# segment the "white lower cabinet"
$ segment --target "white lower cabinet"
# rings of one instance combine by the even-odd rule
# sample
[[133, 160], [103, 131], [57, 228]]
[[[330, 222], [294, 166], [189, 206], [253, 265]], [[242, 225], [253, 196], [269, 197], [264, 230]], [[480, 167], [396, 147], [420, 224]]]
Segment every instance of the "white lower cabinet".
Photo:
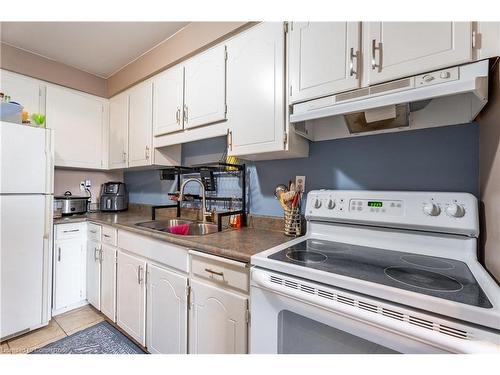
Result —
[[101, 246], [101, 293], [100, 308], [101, 312], [114, 322], [116, 322], [116, 255], [117, 251], [114, 247], [103, 244]]
[[187, 298], [186, 293], [188, 280], [186, 276], [182, 275], [152, 264], [148, 264], [147, 303], [147, 334], [146, 344], [147, 348], [150, 353], [172, 354], [185, 354], [187, 351]]
[[86, 268], [86, 281], [87, 301], [93, 306], [100, 311], [100, 307], [101, 273], [101, 246], [100, 242], [92, 240], [87, 241]]
[[55, 244], [54, 261], [53, 315], [57, 315], [61, 313], [81, 305], [84, 301], [86, 297], [86, 266], [86, 258], [85, 239], [79, 238], [57, 241]]
[[189, 353], [194, 354], [247, 354], [247, 318], [248, 298], [225, 289], [195, 280], [191, 280], [191, 310], [189, 328]]
[[117, 324], [139, 343], [145, 346], [145, 322], [146, 288], [145, 279], [146, 261], [141, 258], [125, 253], [119, 250], [117, 260]]

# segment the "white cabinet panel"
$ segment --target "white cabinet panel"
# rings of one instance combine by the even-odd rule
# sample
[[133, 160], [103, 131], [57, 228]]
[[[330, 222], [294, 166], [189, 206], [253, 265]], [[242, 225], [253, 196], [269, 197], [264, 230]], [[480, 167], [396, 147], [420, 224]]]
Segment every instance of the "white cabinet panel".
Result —
[[151, 165], [152, 131], [152, 82], [147, 82], [132, 88], [129, 92], [129, 167], [144, 166]]
[[128, 93], [122, 93], [110, 99], [110, 109], [109, 150], [109, 169], [122, 168], [126, 168], [128, 159], [127, 157], [128, 149], [128, 126], [129, 104], [129, 98]]
[[85, 294], [86, 274], [86, 262], [85, 239], [76, 239], [56, 242], [54, 257], [54, 296], [53, 307], [55, 311], [63, 310], [69, 307], [74, 306], [86, 298]]
[[365, 59], [365, 74], [369, 84], [377, 83], [454, 65], [468, 62], [472, 60], [472, 36], [471, 22], [365, 22], [363, 26], [363, 48]]
[[359, 22], [292, 22], [289, 27], [290, 31], [289, 63], [290, 75], [290, 92], [291, 102], [297, 102], [358, 88], [360, 84], [360, 37], [361, 30]]
[[30, 116], [34, 113], [45, 113], [45, 109], [43, 101], [45, 88], [42, 82], [20, 75], [18, 75], [1, 69], [0, 73], [1, 77], [0, 82], [0, 91], [11, 97], [11, 100], [20, 104], [24, 107], [24, 111], [28, 112]]
[[247, 327], [246, 316], [248, 299], [247, 298], [220, 288], [193, 280], [191, 282], [192, 298], [191, 315], [189, 331], [189, 352], [199, 354], [242, 354], [247, 353]]
[[145, 308], [146, 296], [145, 279], [146, 263], [143, 259], [118, 251], [117, 272], [117, 324], [139, 343], [145, 346]]
[[196, 56], [186, 62], [185, 67], [185, 80], [184, 99], [185, 103], [184, 112], [184, 128], [190, 128], [195, 127], [224, 120], [226, 116], [225, 110], [226, 98], [225, 92], [226, 84], [225, 78], [226, 74], [225, 45], [220, 45]]
[[101, 246], [99, 242], [95, 241], [87, 241], [86, 282], [86, 287], [87, 301], [93, 306], [100, 311], [100, 296], [101, 264]]
[[187, 301], [186, 297], [187, 277], [178, 274], [152, 264], [148, 264], [147, 319], [147, 345], [148, 351], [152, 353], [173, 354], [183, 354], [187, 352]]
[[101, 276], [101, 305], [100, 303], [101, 312], [114, 322], [116, 322], [116, 254], [117, 250], [113, 247], [103, 244], [102, 249]]
[[153, 81], [154, 92], [153, 117], [154, 135], [156, 136], [172, 132], [178, 131], [183, 129], [183, 103], [184, 69], [182, 65], [178, 65], [169, 69], [155, 77]]
[[227, 83], [228, 123], [230, 132], [228, 155], [241, 155], [284, 150], [285, 124], [285, 105], [284, 90], [285, 66], [284, 31], [283, 24], [278, 22], [266, 22], [253, 27], [227, 42], [228, 57], [227, 66]]
[[103, 129], [104, 125], [104, 104], [102, 99], [72, 90], [51, 85], [47, 87], [46, 108], [47, 116], [46, 121], [47, 127], [54, 129], [55, 147], [55, 166], [99, 169], [104, 167]]

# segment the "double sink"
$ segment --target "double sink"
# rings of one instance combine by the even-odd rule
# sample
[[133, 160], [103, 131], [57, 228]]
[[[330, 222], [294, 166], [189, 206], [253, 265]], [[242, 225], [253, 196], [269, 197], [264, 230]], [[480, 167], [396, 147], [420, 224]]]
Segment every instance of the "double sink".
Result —
[[[156, 220], [139, 223], [135, 224], [138, 226], [147, 228], [161, 232], [182, 236], [199, 236], [206, 235], [218, 232], [217, 224], [192, 221], [187, 220], [175, 219], [168, 219], [166, 220]], [[180, 231], [174, 229], [172, 233], [172, 228], [181, 228], [184, 229]], [[186, 231], [186, 226], [188, 226]]]

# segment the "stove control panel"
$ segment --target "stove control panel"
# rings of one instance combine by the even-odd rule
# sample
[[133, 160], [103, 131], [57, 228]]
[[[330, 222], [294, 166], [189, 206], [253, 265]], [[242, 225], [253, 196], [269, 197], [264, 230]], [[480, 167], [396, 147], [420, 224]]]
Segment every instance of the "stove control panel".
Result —
[[307, 220], [312, 221], [316, 220], [321, 221], [341, 222], [420, 230], [454, 234], [461, 234], [475, 237], [479, 234], [478, 213], [478, 201], [473, 195], [466, 193], [430, 192], [367, 191], [325, 190], [316, 190], [308, 193], [305, 213]]

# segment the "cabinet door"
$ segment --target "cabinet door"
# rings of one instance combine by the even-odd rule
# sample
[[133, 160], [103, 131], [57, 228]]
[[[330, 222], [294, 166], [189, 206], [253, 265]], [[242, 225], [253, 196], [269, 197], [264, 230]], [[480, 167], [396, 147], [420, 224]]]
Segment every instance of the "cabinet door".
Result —
[[220, 45], [196, 56], [186, 62], [185, 67], [185, 74], [184, 97], [185, 102], [184, 113], [184, 128], [191, 128], [220, 121], [225, 120], [226, 116], [225, 106], [226, 104], [226, 72], [225, 45]]
[[145, 284], [144, 280], [146, 263], [143, 259], [118, 251], [117, 270], [117, 324], [139, 343], [145, 346]]
[[152, 82], [147, 82], [130, 89], [129, 96], [129, 167], [143, 166], [151, 164], [152, 128]]
[[1, 76], [0, 83], [0, 91], [11, 97], [11, 101], [17, 102], [23, 106], [24, 110], [28, 112], [30, 116], [34, 113], [45, 113], [45, 109], [43, 105], [42, 107], [44, 88], [40, 83], [40, 82], [30, 78], [14, 74], [4, 70], [0, 71]]
[[127, 167], [128, 145], [128, 127], [129, 105], [129, 96], [127, 91], [110, 99], [110, 111], [109, 115], [110, 119], [109, 150], [109, 168], [111, 169]]
[[247, 353], [247, 321], [246, 323], [248, 299], [244, 297], [221, 288], [209, 285], [192, 279], [191, 284], [192, 297], [191, 316], [189, 330], [189, 343], [190, 347], [189, 352], [199, 354], [243, 354]]
[[369, 84], [377, 83], [467, 62], [472, 61], [472, 31], [470, 22], [368, 22], [363, 24], [365, 67], [364, 71]]
[[103, 137], [104, 113], [104, 102], [99, 98], [72, 90], [48, 85], [46, 101], [46, 119], [47, 127], [54, 129], [55, 147], [55, 166], [99, 169], [104, 167]]
[[290, 32], [289, 61], [290, 96], [292, 103], [329, 95], [339, 92], [355, 89], [360, 86], [360, 31], [360, 22], [292, 22], [289, 27]]
[[102, 251], [101, 274], [101, 312], [114, 322], [116, 322], [116, 248], [102, 244]]
[[154, 132], [155, 136], [178, 131], [183, 129], [183, 103], [184, 69], [182, 65], [178, 65], [167, 70], [156, 77], [153, 82], [154, 92], [153, 116]]
[[76, 304], [85, 299], [85, 261], [86, 259], [85, 242], [79, 239], [72, 241], [61, 241], [56, 243], [54, 258], [55, 267], [54, 286], [54, 310], [59, 310], [70, 306]]
[[147, 319], [147, 345], [148, 351], [152, 353], [171, 354], [185, 354], [187, 351], [187, 301], [186, 297], [187, 277], [178, 274], [154, 265], [148, 264]]
[[101, 246], [99, 242], [93, 241], [87, 241], [86, 270], [86, 287], [87, 301], [93, 306], [100, 311], [100, 273]]
[[246, 31], [229, 41], [227, 45], [228, 52], [227, 71], [227, 85], [228, 117], [230, 133], [228, 148], [228, 155], [241, 155], [284, 150], [285, 131], [284, 64], [284, 29], [282, 23], [274, 22], [265, 22]]

